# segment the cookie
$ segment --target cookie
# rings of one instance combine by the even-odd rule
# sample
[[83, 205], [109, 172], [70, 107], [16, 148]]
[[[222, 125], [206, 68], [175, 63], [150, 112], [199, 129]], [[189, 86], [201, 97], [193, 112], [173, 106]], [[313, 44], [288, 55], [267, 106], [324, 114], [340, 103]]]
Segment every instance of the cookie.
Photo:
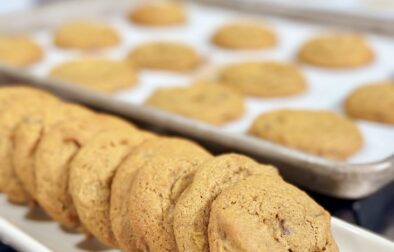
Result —
[[22, 184], [23, 187], [28, 194], [31, 201], [33, 201], [36, 193], [34, 159], [35, 151], [41, 140], [42, 135], [44, 135], [57, 123], [61, 121], [72, 120], [92, 115], [92, 112], [86, 108], [77, 105], [64, 103], [58, 103], [60, 105], [44, 107], [44, 110], [40, 113], [28, 115], [19, 123], [13, 132], [13, 138], [12, 162], [15, 173]]
[[249, 176], [261, 174], [277, 175], [276, 169], [270, 166], [260, 165], [251, 159], [241, 155], [235, 154], [226, 154], [210, 160], [200, 166], [195, 175], [192, 182], [184, 192], [176, 204], [174, 211], [174, 232], [179, 252], [209, 252], [208, 237], [207, 230], [211, 204], [214, 199], [220, 194], [222, 190]]
[[154, 69], [158, 70], [179, 71], [187, 71], [195, 69], [199, 65], [201, 61], [199, 54], [191, 47], [187, 45], [179, 43], [171, 42], [148, 42], [150, 43], [143, 44], [137, 47], [132, 51], [128, 55], [126, 60], [131, 65], [138, 68]]
[[70, 228], [74, 228], [78, 227], [80, 223], [68, 191], [68, 186], [69, 166], [73, 158], [83, 146], [87, 144], [91, 138], [100, 132], [111, 129], [121, 129], [134, 128], [129, 123], [113, 116], [102, 114], [99, 114], [88, 117], [62, 122], [56, 125], [43, 136], [35, 153], [36, 192], [36, 199], [41, 207], [55, 220], [64, 226]]
[[60, 64], [50, 72], [50, 77], [52, 77], [60, 80], [78, 84], [87, 88], [102, 92], [108, 93], [132, 87], [136, 84], [138, 79], [136, 71], [128, 64], [124, 62], [106, 59], [80, 59]]
[[146, 105], [159, 108], [165, 110], [213, 124], [219, 125], [239, 118], [243, 115], [245, 110], [244, 99], [241, 95], [229, 88], [215, 84], [196, 84], [189, 87], [179, 87], [160, 89], [156, 90], [146, 101]]
[[199, 146], [186, 140], [176, 139], [160, 139], [156, 144], [148, 145], [150, 142], [140, 146], [141, 149], [145, 148], [146, 154], [138, 155], [136, 159], [140, 158], [143, 159], [136, 164], [143, 164], [134, 179], [129, 194], [129, 200], [128, 218], [133, 228], [129, 242], [134, 245], [138, 250], [145, 251], [176, 251], [177, 249], [172, 226], [173, 220], [173, 209], [179, 197], [183, 191], [190, 182], [194, 173], [199, 165], [211, 157], [210, 154]]
[[120, 164], [132, 150], [146, 139], [150, 137], [147, 133], [139, 132], [131, 128], [123, 131], [115, 130], [111, 130], [102, 132], [93, 137], [78, 153], [73, 160], [70, 166], [69, 185], [68, 189], [80, 220], [85, 228], [99, 240], [108, 245], [116, 247], [116, 242], [112, 232], [109, 214], [110, 206], [111, 183], [116, 170]]
[[183, 24], [186, 20], [186, 15], [183, 6], [177, 3], [171, 2], [158, 2], [154, 3], [146, 3], [139, 6], [130, 12], [129, 17], [128, 15], [129, 20], [140, 25], [155, 26], [169, 26]]
[[380, 83], [375, 83], [363, 86], [353, 91], [345, 101], [345, 105], [346, 113], [350, 116], [354, 118], [362, 119], [390, 124], [394, 124], [394, 82], [382, 82]]
[[247, 252], [264, 251], [294, 251], [335, 252], [339, 251], [331, 232], [330, 215], [306, 194], [292, 185], [286, 183], [277, 176], [256, 175], [248, 177], [223, 191], [212, 203], [208, 227], [209, 247], [211, 252], [228, 251], [243, 251]]
[[39, 61], [43, 56], [43, 52], [40, 46], [36, 42], [31, 39], [27, 37], [19, 36], [12, 36], [2, 35], [0, 38], [0, 62], [2, 63], [20, 67], [28, 66]]
[[307, 88], [306, 80], [302, 72], [294, 65], [288, 63], [272, 62], [244, 62], [237, 64], [231, 65], [221, 70], [218, 74], [218, 82], [230, 87], [246, 95], [264, 97], [280, 97], [296, 95], [304, 92]]
[[277, 39], [275, 33], [270, 29], [264, 26], [257, 23], [247, 22], [241, 22], [237, 23], [233, 23], [225, 25], [219, 28], [215, 33], [212, 38], [212, 42], [217, 46], [230, 49], [259, 49], [272, 47], [276, 45]]
[[350, 34], [329, 34], [313, 38], [306, 42], [301, 48], [298, 54], [298, 59], [303, 62], [313, 65], [332, 68], [351, 68], [363, 66], [371, 62], [374, 58], [374, 54], [372, 49], [368, 43], [361, 36]]
[[54, 44], [59, 47], [65, 48], [84, 49], [98, 49], [110, 47], [119, 44], [120, 40], [119, 36], [116, 30], [109, 26], [105, 24], [99, 22], [89, 21], [75, 21], [63, 25], [56, 30], [54, 36]]
[[12, 165], [12, 134], [15, 128], [22, 119], [28, 115], [41, 113], [45, 106], [52, 106], [58, 103], [58, 99], [47, 92], [31, 88], [17, 88], [14, 90], [7, 88], [6, 90], [0, 89], [3, 95], [11, 94], [1, 101], [0, 112], [0, 190], [6, 193], [8, 198], [11, 202], [20, 204], [26, 202], [27, 196], [19, 180], [16, 175]]
[[347, 118], [328, 111], [298, 110], [277, 110], [260, 115], [254, 122], [250, 128], [249, 133], [260, 138], [306, 152], [328, 158], [340, 160], [345, 159], [356, 153], [363, 146], [363, 141], [361, 133], [356, 124]]

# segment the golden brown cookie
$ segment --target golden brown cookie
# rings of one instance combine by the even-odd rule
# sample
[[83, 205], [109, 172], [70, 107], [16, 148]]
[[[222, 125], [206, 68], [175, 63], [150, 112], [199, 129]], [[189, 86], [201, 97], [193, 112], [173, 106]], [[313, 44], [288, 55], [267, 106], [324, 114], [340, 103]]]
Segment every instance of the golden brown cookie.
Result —
[[390, 124], [394, 124], [394, 82], [384, 82], [380, 83], [375, 83], [363, 86], [353, 91], [350, 95], [346, 100], [345, 105], [346, 113], [350, 116], [355, 118], [386, 123]]
[[27, 66], [37, 62], [43, 57], [43, 52], [40, 46], [34, 41], [29, 38], [20, 36], [10, 36], [2, 35], [0, 38], [0, 62], [3, 63], [15, 66]]
[[350, 34], [329, 34], [313, 38], [308, 41], [303, 45], [298, 54], [299, 60], [309, 64], [325, 67], [336, 68], [352, 68], [362, 66], [368, 64], [374, 59], [374, 53], [367, 41], [364, 40], [361, 36]]
[[140, 168], [132, 184], [129, 196], [129, 206], [127, 219], [131, 222], [132, 231], [128, 241], [142, 251], [176, 251], [177, 249], [172, 226], [173, 220], [173, 216], [172, 212], [179, 197], [183, 191], [190, 182], [194, 173], [199, 165], [211, 157], [209, 153], [196, 144], [186, 140], [176, 139], [160, 139], [156, 144], [148, 145], [150, 142], [140, 146], [141, 149], [145, 148], [145, 154], [141, 153], [136, 159], [141, 158], [142, 160], [136, 163], [144, 166]]
[[208, 231], [210, 252], [227, 251], [242, 251], [246, 252], [267, 251], [296, 251], [335, 252], [339, 251], [331, 233], [330, 215], [306, 194], [292, 185], [286, 183], [278, 176], [257, 175], [248, 177], [223, 191], [213, 202], [211, 208]]
[[209, 252], [208, 237], [208, 226], [211, 204], [214, 199], [226, 188], [231, 186], [237, 182], [251, 175], [266, 174], [270, 176], [278, 174], [275, 168], [271, 166], [262, 165], [257, 163], [251, 159], [241, 155], [235, 154], [228, 154], [216, 157], [202, 164], [197, 171], [192, 182], [179, 198], [174, 210], [174, 218], [173, 227], [179, 252]]
[[212, 38], [212, 42], [216, 45], [220, 47], [232, 49], [260, 49], [265, 48], [272, 47], [277, 44], [277, 39], [275, 33], [270, 29], [264, 26], [257, 23], [247, 22], [241, 22], [237, 23], [233, 23], [225, 25], [219, 28], [215, 33]]
[[59, 102], [57, 98], [46, 92], [38, 89], [23, 87], [17, 87], [16, 89], [6, 88], [5, 90], [1, 89], [0, 93], [6, 94], [10, 94], [10, 96], [3, 99], [0, 110], [0, 186], [0, 190], [6, 193], [9, 200], [15, 203], [25, 203], [27, 198], [25, 197], [27, 196], [19, 180], [16, 175], [12, 165], [12, 134], [14, 129], [22, 119], [28, 115], [41, 113], [45, 107], [55, 105]]
[[77, 105], [64, 103], [60, 103], [57, 105], [45, 107], [42, 113], [28, 115], [22, 119], [22, 120], [16, 127], [13, 133], [13, 147], [12, 154], [13, 168], [24, 189], [28, 194], [31, 201], [34, 201], [36, 192], [34, 160], [35, 151], [41, 140], [42, 136], [46, 134], [55, 124], [61, 121], [72, 120], [92, 115], [92, 112], [86, 108]]
[[50, 74], [50, 77], [69, 82], [81, 85], [94, 90], [107, 93], [116, 91], [123, 89], [132, 87], [136, 84], [138, 79], [136, 71], [128, 64], [124, 62], [106, 59], [80, 59], [61, 64], [53, 69]]
[[304, 92], [307, 88], [306, 80], [302, 72], [294, 65], [288, 63], [272, 62], [245, 62], [243, 63], [235, 64], [224, 68], [218, 75], [218, 81], [225, 85], [233, 88], [246, 95], [265, 97], [278, 97], [296, 95]]
[[177, 3], [171, 2], [158, 2], [154, 3], [145, 3], [139, 6], [130, 12], [129, 16], [128, 16], [131, 21], [141, 25], [156, 26], [166, 26], [182, 24], [186, 21], [186, 15], [183, 6]]
[[207, 122], [213, 124], [221, 124], [240, 118], [245, 112], [244, 99], [241, 95], [229, 88], [215, 84], [196, 84], [189, 87], [180, 87], [161, 89], [156, 90], [146, 102], [147, 105], [159, 108], [168, 111]]
[[111, 129], [121, 129], [134, 128], [131, 124], [116, 117], [102, 114], [92, 116], [59, 123], [50, 130], [43, 136], [35, 153], [36, 191], [36, 199], [42, 208], [55, 220], [66, 227], [75, 228], [79, 226], [79, 220], [68, 191], [68, 186], [69, 166], [73, 158], [83, 146], [87, 144], [91, 138], [100, 132]]
[[109, 26], [105, 24], [99, 22], [89, 21], [76, 21], [65, 24], [57, 29], [54, 35], [54, 43], [58, 46], [64, 48], [89, 49], [99, 49], [113, 46], [117, 45], [120, 41], [119, 35], [116, 30]]
[[191, 47], [187, 45], [179, 43], [171, 42], [150, 42], [139, 46], [129, 53], [126, 60], [133, 66], [139, 68], [155, 69], [159, 70], [180, 71], [187, 71], [195, 69], [200, 63], [201, 59], [198, 53]]
[[93, 137], [78, 153], [73, 160], [70, 166], [69, 185], [68, 189], [71, 196], [79, 218], [84, 227], [95, 237], [102, 242], [108, 245], [116, 247], [116, 242], [112, 230], [110, 220], [110, 207], [111, 183], [116, 170], [130, 152], [148, 138], [153, 136], [146, 133], [135, 131], [137, 130], [131, 128], [126, 130], [110, 130], [102, 132]]
[[345, 159], [356, 153], [363, 146], [363, 141], [361, 133], [356, 124], [347, 118], [328, 111], [306, 110], [277, 110], [260, 115], [254, 122], [248, 132], [253, 135], [285, 146], [332, 159]]

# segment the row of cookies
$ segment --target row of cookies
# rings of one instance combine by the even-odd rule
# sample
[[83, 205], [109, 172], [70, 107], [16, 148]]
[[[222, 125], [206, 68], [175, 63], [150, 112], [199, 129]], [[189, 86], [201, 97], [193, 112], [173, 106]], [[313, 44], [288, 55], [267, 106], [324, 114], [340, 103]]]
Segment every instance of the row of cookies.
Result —
[[229, 249], [235, 251], [339, 251], [331, 233], [329, 214], [303, 192], [283, 181], [274, 167], [258, 163], [247, 157], [236, 154], [226, 154], [215, 157], [195, 143], [184, 139], [156, 135], [139, 129], [124, 120], [110, 115], [97, 113], [80, 106], [64, 102], [44, 91], [22, 86], [0, 87], [1, 161], [0, 190], [6, 194], [11, 202], [39, 205], [55, 220], [67, 228], [79, 229], [94, 236], [104, 243], [128, 251], [221, 251]]
[[[383, 82], [363, 86], [353, 91], [346, 99], [344, 106], [347, 117], [330, 111], [307, 109], [284, 109], [265, 112], [258, 116], [251, 125], [248, 133], [254, 136], [295, 149], [332, 159], [344, 160], [358, 152], [363, 146], [363, 136], [357, 125], [351, 118], [394, 124], [394, 82]], [[245, 111], [244, 100], [243, 96], [227, 85], [208, 83], [199, 83], [186, 87], [165, 88], [156, 90], [146, 102], [147, 105], [217, 125], [241, 118]], [[232, 70], [233, 79], [240, 79], [248, 84], [247, 78], [240, 73], [237, 77], [237, 71]], [[257, 75], [252, 75], [252, 81], [258, 81]], [[272, 89], [267, 88], [267, 93]], [[265, 90], [262, 85], [261, 90]], [[285, 79], [290, 77], [286, 75]]]
[[[374, 57], [373, 50], [361, 36], [354, 34], [328, 34], [313, 38], [305, 43], [298, 52], [298, 59], [306, 63], [327, 67], [348, 68], [366, 65], [372, 61]], [[53, 41], [58, 48], [97, 49], [112, 47], [119, 45], [121, 38], [115, 29], [101, 22], [79, 20], [64, 24], [55, 30]], [[220, 26], [210, 40], [217, 46], [233, 50], [262, 49], [276, 45], [278, 39], [273, 30], [257, 21], [238, 21]], [[175, 3], [162, 2], [160, 3], [146, 3], [136, 7], [129, 13], [129, 19], [136, 23], [141, 25], [158, 26], [181, 25], [186, 22], [187, 16], [183, 6]], [[15, 65], [24, 66], [34, 63], [42, 58], [43, 51], [35, 42], [24, 37], [2, 36], [0, 46], [0, 59]], [[172, 52], [181, 55], [185, 50], [184, 57], [197, 58], [194, 49], [181, 44], [175, 44], [178, 49]], [[180, 67], [174, 67], [169, 70], [187, 70], [194, 69], [198, 62]], [[147, 48], [156, 48], [152, 45]], [[160, 67], [166, 67], [165, 63]]]

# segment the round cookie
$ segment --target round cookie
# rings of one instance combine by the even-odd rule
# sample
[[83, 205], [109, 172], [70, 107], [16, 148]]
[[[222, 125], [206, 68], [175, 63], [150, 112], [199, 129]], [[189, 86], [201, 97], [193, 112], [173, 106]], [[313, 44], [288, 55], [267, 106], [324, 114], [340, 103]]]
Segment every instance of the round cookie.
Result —
[[219, 125], [239, 118], [243, 115], [245, 110], [244, 99], [241, 95], [229, 88], [215, 84], [195, 84], [189, 87], [180, 87], [161, 89], [155, 91], [146, 102], [147, 105], [159, 108], [168, 111], [176, 113], [184, 116], [193, 118], [213, 124]]
[[255, 136], [289, 147], [328, 158], [341, 160], [349, 157], [358, 151], [362, 147], [363, 143], [362, 135], [356, 124], [347, 118], [328, 111], [300, 110], [277, 110], [260, 115], [254, 122], [250, 128], [249, 133]]
[[335, 252], [339, 251], [331, 233], [330, 220], [330, 215], [306, 194], [292, 185], [286, 183], [278, 176], [257, 175], [248, 177], [223, 191], [212, 203], [208, 229], [210, 252], [229, 251], [243, 251], [247, 252], [264, 251], [294, 251]]
[[184, 192], [176, 204], [174, 211], [174, 232], [179, 252], [209, 252], [208, 237], [208, 225], [211, 203], [224, 189], [249, 176], [261, 174], [276, 175], [278, 174], [275, 168], [257, 163], [251, 159], [241, 155], [235, 154], [226, 154], [210, 160], [200, 166], [195, 175], [192, 182]]
[[11, 65], [21, 67], [30, 65], [40, 60], [43, 56], [43, 52], [40, 46], [35, 42], [29, 38], [20, 36], [12, 36], [2, 35], [0, 38], [0, 62]]
[[247, 22], [241, 22], [237, 23], [233, 23], [225, 25], [219, 28], [215, 33], [212, 38], [212, 42], [216, 45], [220, 47], [231, 49], [260, 49], [264, 48], [273, 47], [277, 42], [276, 36], [274, 32], [268, 28], [264, 26], [257, 23]]
[[88, 59], [81, 59], [63, 63], [53, 69], [50, 73], [50, 77], [69, 82], [81, 85], [88, 88], [98, 91], [108, 93], [120, 90], [121, 89], [133, 87], [137, 82], [138, 79], [136, 71], [128, 64], [124, 62], [106, 59]]
[[305, 43], [300, 50], [297, 57], [303, 62], [313, 65], [334, 68], [352, 68], [362, 66], [368, 64], [374, 59], [374, 54], [368, 43], [360, 36], [351, 34], [329, 34], [313, 38]]
[[390, 124], [394, 124], [394, 82], [383, 82], [381, 83], [376, 83], [363, 86], [353, 91], [345, 101], [345, 105], [346, 113], [350, 116], [355, 118], [386, 123]]
[[185, 11], [182, 5], [172, 2], [158, 2], [154, 3], [146, 3], [137, 7], [132, 11], [130, 13], [128, 17], [130, 21], [141, 25], [154, 26], [169, 26], [181, 24], [186, 21], [186, 16]]
[[22, 119], [28, 115], [41, 113], [45, 107], [55, 105], [59, 102], [57, 98], [46, 92], [37, 89], [29, 88], [16, 88], [18, 89], [11, 92], [9, 88], [5, 93], [9, 92], [13, 94], [2, 101], [2, 105], [0, 109], [0, 186], [0, 190], [6, 193], [9, 200], [14, 203], [25, 203], [27, 199], [27, 196], [19, 180], [16, 175], [12, 165], [12, 134], [15, 128]]
[[[149, 155], [141, 156], [145, 160], [143, 168], [139, 170], [132, 184], [129, 196], [129, 205], [128, 218], [133, 228], [129, 242], [137, 247], [137, 249], [143, 251], [176, 251], [177, 249], [172, 225], [173, 221], [173, 209], [179, 197], [183, 191], [190, 182], [196, 169], [205, 161], [212, 156], [199, 146], [186, 140], [176, 139], [160, 139], [157, 146], [153, 150], [161, 151], [161, 148], [169, 149], [159, 154]], [[139, 148], [148, 148], [148, 145], [143, 145]]]
[[111, 246], [116, 246], [115, 238], [112, 232], [109, 213], [110, 211], [110, 202], [111, 186], [114, 174], [121, 163], [132, 150], [148, 138], [153, 137], [146, 133], [134, 131], [136, 130], [131, 128], [127, 130], [111, 130], [102, 132], [93, 137], [78, 153], [73, 160], [70, 166], [69, 183], [68, 189], [79, 218], [84, 227], [95, 237], [102, 242]]
[[105, 24], [99, 22], [87, 21], [76, 21], [65, 24], [57, 29], [54, 35], [54, 41], [55, 45], [64, 48], [87, 49], [99, 49], [113, 46], [117, 45], [120, 41], [119, 36], [115, 29]]
[[139, 68], [143, 68], [160, 70], [179, 71], [187, 71], [195, 69], [200, 63], [201, 59], [198, 53], [191, 47], [187, 45], [179, 43], [171, 42], [150, 42], [139, 46], [129, 53], [126, 60], [133, 66]]
[[29, 115], [22, 120], [15, 129], [13, 133], [13, 149], [12, 154], [13, 168], [24, 189], [28, 194], [31, 201], [33, 201], [36, 193], [34, 159], [35, 151], [41, 140], [41, 137], [47, 133], [55, 124], [61, 121], [72, 120], [92, 115], [93, 113], [88, 109], [78, 105], [63, 103], [59, 103], [59, 105], [45, 107], [42, 113]]
[[264, 97], [279, 97], [295, 95], [302, 93], [307, 89], [307, 86], [305, 78], [302, 72], [294, 65], [286, 63], [274, 62], [245, 62], [243, 63], [235, 64], [224, 68], [218, 75], [218, 81], [224, 85], [228, 86], [246, 95]]
[[77, 228], [80, 224], [79, 220], [68, 191], [68, 185], [69, 167], [72, 160], [79, 150], [88, 143], [90, 139], [100, 132], [111, 129], [123, 129], [134, 128], [131, 124], [116, 117], [103, 114], [99, 114], [91, 116], [59, 123], [46, 133], [42, 138], [39, 145], [36, 150], [35, 155], [36, 189], [36, 199], [41, 207], [55, 220], [64, 226], [70, 228]]

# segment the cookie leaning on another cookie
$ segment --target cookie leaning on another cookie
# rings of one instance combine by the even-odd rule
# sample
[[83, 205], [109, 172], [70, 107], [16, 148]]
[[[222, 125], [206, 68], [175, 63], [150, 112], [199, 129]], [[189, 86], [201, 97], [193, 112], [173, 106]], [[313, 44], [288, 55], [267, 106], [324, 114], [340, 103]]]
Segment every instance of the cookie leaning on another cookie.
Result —
[[301, 48], [298, 54], [298, 59], [306, 63], [323, 67], [340, 68], [351, 68], [363, 66], [371, 62], [374, 58], [374, 54], [367, 41], [366, 41], [360, 36], [352, 34], [329, 34], [313, 38], [305, 43]]
[[257, 163], [251, 159], [241, 155], [235, 154], [225, 154], [211, 159], [200, 165], [191, 183], [183, 193], [176, 204], [174, 211], [174, 222], [173, 227], [179, 252], [209, 252], [208, 237], [208, 226], [211, 204], [214, 199], [226, 188], [247, 177], [252, 175], [265, 174], [268, 176], [279, 176], [275, 168]]
[[55, 31], [54, 38], [54, 45], [64, 48], [85, 49], [100, 49], [109, 47], [117, 45], [120, 41], [118, 33], [111, 27], [105, 24], [99, 22], [91, 21], [76, 21], [68, 23], [61, 26]]
[[171, 42], [148, 42], [150, 43], [143, 44], [137, 47], [132, 51], [128, 55], [126, 61], [133, 66], [137, 68], [176, 71], [189, 71], [194, 69], [201, 63], [201, 59], [198, 53], [191, 47], [187, 45], [181, 43]]
[[100, 132], [111, 129], [125, 129], [134, 128], [131, 124], [119, 118], [113, 116], [102, 114], [96, 114], [89, 117], [69, 121], [61, 122], [55, 126], [43, 136], [35, 153], [36, 190], [36, 199], [41, 207], [55, 220], [64, 226], [70, 228], [77, 228], [80, 224], [79, 220], [68, 191], [69, 166], [73, 159], [80, 149], [90, 141], [90, 139]]
[[274, 32], [266, 27], [257, 23], [247, 22], [239, 22], [225, 25], [219, 28], [215, 33], [212, 38], [212, 42], [216, 45], [220, 47], [231, 49], [260, 49], [264, 48], [273, 47], [277, 42], [276, 36]]
[[213, 83], [204, 84], [195, 84], [189, 87], [176, 87], [156, 90], [146, 101], [146, 105], [155, 107], [182, 115], [218, 125], [240, 118], [243, 114], [245, 110], [244, 99], [240, 94], [229, 88]]
[[[133, 229], [130, 241], [138, 249], [144, 251], [176, 251], [177, 249], [173, 229], [173, 209], [179, 197], [191, 180], [195, 171], [200, 165], [211, 157], [209, 153], [195, 143], [186, 140], [172, 138], [168, 139], [159, 139], [151, 141], [158, 141], [154, 150], [164, 154], [155, 154], [151, 156], [148, 151], [144, 159], [150, 158], [138, 172], [134, 179], [129, 195], [129, 204], [133, 204], [129, 207], [128, 218]], [[150, 141], [145, 144], [141, 145], [140, 148], [148, 148]], [[161, 151], [160, 148], [164, 148], [169, 149]]]
[[158, 2], [156, 3], [146, 3], [139, 6], [130, 12], [128, 17], [131, 21], [141, 25], [154, 26], [166, 26], [182, 24], [186, 21], [186, 16], [185, 11], [182, 5], [172, 2]]
[[363, 146], [363, 141], [361, 133], [356, 124], [347, 118], [328, 111], [300, 110], [278, 110], [276, 111], [268, 112], [261, 115], [256, 119], [250, 128], [249, 133], [255, 136], [296, 149], [328, 158], [337, 159], [345, 159], [356, 153]]
[[228, 66], [221, 70], [218, 75], [217, 81], [238, 91], [246, 95], [265, 97], [279, 97], [295, 95], [299, 94], [305, 91], [307, 88], [306, 80], [302, 72], [294, 65], [288, 63], [272, 62], [245, 62]]
[[366, 85], [356, 89], [348, 96], [345, 102], [345, 106], [346, 112], [349, 116], [356, 118], [363, 119], [391, 124], [394, 124], [394, 82], [383, 82], [379, 83], [375, 83]]
[[15, 90], [8, 88], [6, 89], [0, 89], [5, 95], [8, 93], [14, 93], [7, 98], [6, 96], [2, 102], [1, 102], [4, 107], [0, 108], [0, 185], [0, 189], [6, 193], [9, 200], [15, 203], [26, 203], [27, 199], [27, 195], [15, 173], [12, 163], [12, 142], [13, 132], [15, 128], [26, 116], [34, 114], [40, 114], [47, 107], [54, 106], [59, 103], [59, 99], [44, 91], [31, 88], [18, 88]]
[[229, 251], [243, 251], [247, 252], [266, 251], [296, 251], [335, 252], [339, 251], [331, 233], [330, 220], [330, 215], [306, 194], [292, 185], [286, 183], [278, 176], [257, 175], [248, 177], [223, 191], [212, 203], [208, 231], [210, 252]]
[[15, 66], [28, 66], [40, 60], [43, 56], [43, 52], [40, 46], [35, 42], [29, 38], [21, 36], [14, 36], [0, 35], [0, 62], [3, 63]]
[[44, 107], [43, 113], [27, 115], [18, 125], [13, 132], [13, 149], [12, 154], [13, 168], [23, 187], [29, 195], [30, 202], [33, 202], [36, 194], [35, 175], [34, 161], [35, 151], [41, 140], [42, 136], [46, 134], [53, 126], [61, 121], [72, 120], [92, 115], [93, 112], [83, 107], [77, 105], [64, 103], [58, 103], [60, 105]]
[[102, 132], [94, 136], [77, 154], [71, 163], [70, 168], [68, 189], [79, 218], [84, 227], [99, 240], [104, 243], [111, 246], [117, 247], [116, 241], [112, 231], [110, 220], [110, 200], [112, 180], [115, 173], [120, 164], [132, 150], [146, 140], [153, 137], [152, 135], [147, 133], [130, 128], [126, 130], [110, 130]]

